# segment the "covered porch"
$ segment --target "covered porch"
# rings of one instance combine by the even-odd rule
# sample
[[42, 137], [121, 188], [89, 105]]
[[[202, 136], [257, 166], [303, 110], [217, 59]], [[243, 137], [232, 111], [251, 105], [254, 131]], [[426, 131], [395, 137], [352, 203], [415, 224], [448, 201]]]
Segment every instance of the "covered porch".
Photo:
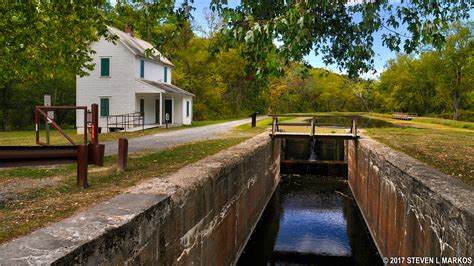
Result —
[[167, 124], [170, 126], [187, 124], [191, 124], [192, 119], [191, 108], [192, 98], [194, 95], [171, 84], [144, 80], [137, 80], [138, 85], [135, 91], [135, 111], [143, 114], [144, 120], [145, 128], [164, 126]]

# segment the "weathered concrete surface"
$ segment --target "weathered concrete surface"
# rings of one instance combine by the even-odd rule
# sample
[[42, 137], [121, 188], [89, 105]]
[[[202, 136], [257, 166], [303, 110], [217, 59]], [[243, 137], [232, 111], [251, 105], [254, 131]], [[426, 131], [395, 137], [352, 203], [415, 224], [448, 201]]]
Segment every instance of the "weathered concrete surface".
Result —
[[363, 138], [357, 142], [349, 141], [348, 159], [349, 167], [348, 177], [350, 186], [361, 211], [368, 225], [381, 254], [386, 257], [407, 257], [411, 256], [430, 257], [468, 257], [474, 255], [474, 188], [436, 170], [417, 160], [389, 148], [369, 138]]
[[0, 246], [0, 265], [70, 264], [105, 265], [135, 264], [152, 265], [228, 265], [234, 263], [244, 246], [279, 181], [280, 157], [280, 141], [271, 142], [267, 132], [236, 146], [200, 161], [164, 178], [155, 178], [131, 188], [128, 192], [72, 217]]

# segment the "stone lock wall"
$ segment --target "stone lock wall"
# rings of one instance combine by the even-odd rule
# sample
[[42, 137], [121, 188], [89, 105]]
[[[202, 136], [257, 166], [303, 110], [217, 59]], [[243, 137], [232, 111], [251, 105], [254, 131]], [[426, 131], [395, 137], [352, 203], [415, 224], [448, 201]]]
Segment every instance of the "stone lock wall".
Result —
[[393, 150], [369, 138], [363, 138], [358, 141], [349, 141], [348, 158], [348, 175], [350, 187], [375, 241], [381, 255], [385, 257], [469, 257], [474, 255], [474, 188], [450, 177], [408, 156]]
[[128, 192], [96, 206], [84, 212], [0, 246], [0, 265], [47, 264], [61, 265], [65, 264], [108, 265], [134, 264], [151, 265], [230, 265], [235, 263], [279, 182], [280, 156], [280, 140], [271, 141], [267, 132], [245, 142], [184, 168], [169, 176], [152, 179], [131, 188]]

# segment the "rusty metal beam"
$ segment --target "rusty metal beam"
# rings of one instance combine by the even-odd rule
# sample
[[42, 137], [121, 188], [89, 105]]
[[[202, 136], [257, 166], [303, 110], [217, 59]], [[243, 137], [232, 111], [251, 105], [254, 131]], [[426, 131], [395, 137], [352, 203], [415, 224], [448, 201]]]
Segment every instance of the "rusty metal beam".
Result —
[[0, 146], [0, 168], [5, 167], [36, 165], [44, 165], [70, 163], [75, 162], [77, 158], [77, 146]]
[[317, 117], [315, 118], [320, 117], [360, 117], [360, 115], [340, 115], [322, 114], [283, 114], [270, 114], [267, 116], [274, 117]]
[[278, 132], [270, 135], [274, 138], [286, 138], [284, 139], [291, 138], [296, 138], [317, 139], [340, 139], [353, 140], [358, 138], [358, 136], [354, 136], [353, 134], [316, 134], [312, 136], [308, 133], [291, 133], [283, 132], [285, 133]]
[[48, 111], [49, 110], [66, 109], [82, 109], [87, 110], [87, 106], [36, 106], [36, 108], [41, 109]]

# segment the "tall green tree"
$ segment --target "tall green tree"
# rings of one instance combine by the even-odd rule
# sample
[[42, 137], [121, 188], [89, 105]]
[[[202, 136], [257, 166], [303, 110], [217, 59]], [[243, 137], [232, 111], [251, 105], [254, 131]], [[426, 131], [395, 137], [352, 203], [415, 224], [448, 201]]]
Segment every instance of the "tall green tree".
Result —
[[[432, 44], [439, 48], [444, 41], [446, 36], [444, 32], [450, 23], [470, 17], [469, 12], [472, 7], [472, 2], [468, 0], [446, 1], [402, 1], [398, 5], [389, 0], [375, 1], [342, 1], [328, 0], [324, 1], [272, 0], [243, 0], [235, 7], [230, 7], [227, 0], [212, 0], [212, 8], [223, 14], [224, 20], [228, 25], [227, 33], [235, 39], [244, 40], [250, 49], [264, 57], [268, 54], [276, 52], [289, 60], [299, 61], [312, 50], [323, 56], [323, 61], [327, 64], [336, 64], [347, 71], [351, 76], [367, 72], [373, 65], [374, 51], [372, 47], [375, 32], [385, 29], [387, 33], [383, 35], [383, 44], [389, 48], [396, 51], [404, 50], [409, 53], [424, 44]], [[252, 62], [260, 69], [267, 69], [266, 63], [262, 60]], [[407, 34], [401, 34], [398, 30], [406, 28]], [[277, 47], [273, 44], [276, 39], [282, 44]]]
[[396, 59], [389, 60], [387, 69], [381, 75], [379, 89], [387, 95], [390, 111], [403, 111], [416, 112], [420, 114], [453, 112], [453, 119], [457, 120], [459, 116], [459, 110], [463, 108], [467, 109], [472, 108], [470, 104], [474, 83], [474, 40], [472, 36], [472, 29], [463, 24], [454, 24], [445, 44], [441, 49], [435, 50], [431, 49], [423, 52], [417, 57], [399, 54]]
[[[31, 1], [4, 1], [0, 7], [0, 64], [0, 93], [1, 97], [0, 110], [2, 118], [0, 129], [6, 129], [11, 115], [11, 111], [14, 106], [11, 100], [14, 95], [28, 94], [21, 91], [27, 89], [26, 84], [34, 84], [40, 81], [56, 79], [59, 71], [68, 71], [74, 75], [85, 75], [87, 69], [93, 69], [90, 44], [102, 36], [110, 38], [107, 33], [102, 9], [105, 1]], [[34, 85], [28, 88], [34, 90]]]
[[454, 24], [453, 27], [452, 35], [448, 37], [445, 46], [437, 52], [440, 59], [440, 63], [443, 67], [443, 71], [440, 72], [440, 79], [442, 88], [447, 91], [452, 95], [453, 111], [453, 120], [458, 120], [460, 104], [462, 96], [471, 92], [474, 88], [474, 37], [472, 28], [474, 24], [470, 24], [471, 29], [460, 24]]

